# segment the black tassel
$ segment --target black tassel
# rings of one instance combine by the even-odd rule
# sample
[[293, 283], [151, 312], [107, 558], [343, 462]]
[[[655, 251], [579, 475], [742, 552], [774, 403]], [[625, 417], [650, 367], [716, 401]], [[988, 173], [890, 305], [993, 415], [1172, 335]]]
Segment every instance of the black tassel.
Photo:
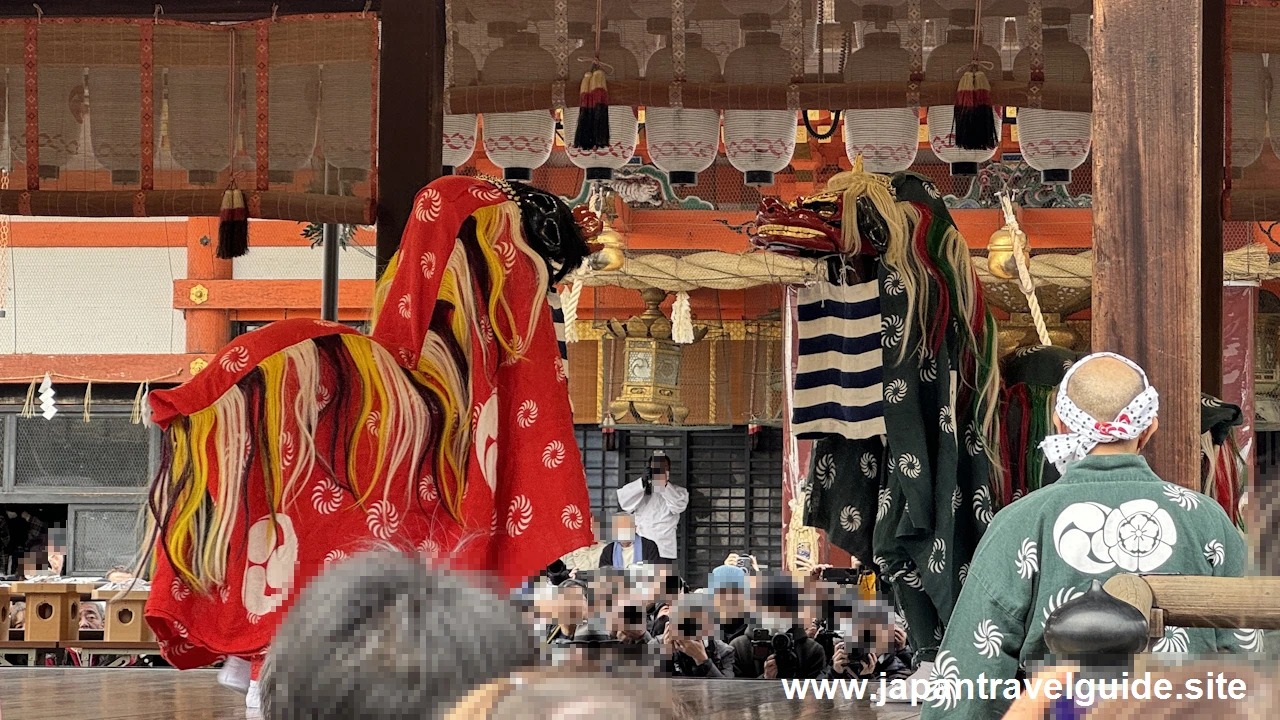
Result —
[[606, 77], [604, 71], [597, 67], [586, 73], [580, 86], [580, 103], [578, 121], [573, 140], [573, 147], [579, 150], [588, 151], [607, 148], [610, 143], [608, 95]]
[[995, 149], [999, 143], [999, 131], [991, 102], [991, 89], [984, 72], [975, 66], [964, 74], [958, 88], [957, 99], [953, 112], [953, 130], [956, 147], [963, 150], [972, 150], [983, 151]]
[[240, 189], [232, 188], [225, 191], [220, 213], [220, 221], [216, 254], [219, 259], [232, 259], [246, 255], [248, 249], [248, 214], [244, 196]]

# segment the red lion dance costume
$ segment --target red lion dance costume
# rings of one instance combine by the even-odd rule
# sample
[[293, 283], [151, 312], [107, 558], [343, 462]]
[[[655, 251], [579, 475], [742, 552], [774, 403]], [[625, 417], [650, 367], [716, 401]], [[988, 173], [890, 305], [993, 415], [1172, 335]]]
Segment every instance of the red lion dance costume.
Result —
[[145, 612], [168, 662], [179, 668], [202, 667], [226, 656], [261, 657], [298, 591], [329, 564], [383, 543], [447, 557], [453, 568], [488, 572], [513, 586], [567, 552], [593, 542], [583, 467], [575, 444], [566, 375], [546, 294], [550, 284], [579, 263], [588, 250], [569, 208], [540, 190], [500, 182], [448, 176], [420, 191], [399, 251], [376, 288], [372, 337], [331, 322], [285, 320], [235, 339], [195, 378], [179, 388], [152, 393], [153, 420], [165, 430], [163, 465], [151, 491], [149, 550], [153, 590]]

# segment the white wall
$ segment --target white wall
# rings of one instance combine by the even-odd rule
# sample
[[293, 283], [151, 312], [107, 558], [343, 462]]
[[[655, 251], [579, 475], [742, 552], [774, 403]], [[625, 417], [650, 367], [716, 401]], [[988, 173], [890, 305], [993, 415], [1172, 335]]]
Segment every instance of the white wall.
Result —
[[9, 250], [9, 275], [2, 305], [6, 316], [0, 319], [0, 353], [67, 354], [160, 354], [185, 352], [185, 322], [182, 312], [172, 308], [173, 281], [186, 276], [186, 251], [185, 247], [89, 248], [16, 247]]
[[[323, 271], [323, 249], [319, 247], [253, 247], [251, 230], [249, 253], [233, 261], [233, 278], [238, 280], [245, 279], [321, 279]], [[343, 248], [339, 254], [339, 279], [375, 279], [375, 259], [355, 250]]]

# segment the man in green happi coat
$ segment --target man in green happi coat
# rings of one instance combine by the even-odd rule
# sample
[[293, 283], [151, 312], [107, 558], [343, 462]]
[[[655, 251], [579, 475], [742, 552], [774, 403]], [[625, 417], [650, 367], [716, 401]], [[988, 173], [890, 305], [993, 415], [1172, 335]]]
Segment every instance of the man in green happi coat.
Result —
[[[972, 697], [967, 683], [937, 682], [922, 719], [999, 719], [1011, 703], [1004, 693], [1006, 681], [1049, 653], [1043, 638], [1045, 620], [1054, 609], [1084, 593], [1095, 579], [1104, 582], [1115, 574], [1130, 572], [1233, 577], [1242, 576], [1247, 552], [1240, 534], [1219, 504], [1207, 496], [1161, 480], [1139, 454], [1157, 429], [1158, 395], [1139, 366], [1117, 355], [1102, 353], [1082, 358], [1064, 377], [1052, 417], [1058, 434], [1047, 437], [1042, 445], [1046, 458], [1063, 472], [1061, 479], [1009, 505], [996, 515], [979, 544], [932, 670], [934, 680], [973, 680]], [[1260, 631], [1171, 628], [1150, 649], [1157, 653], [1212, 653], [1222, 651], [1261, 651]], [[992, 694], [992, 680], [1000, 681]]]

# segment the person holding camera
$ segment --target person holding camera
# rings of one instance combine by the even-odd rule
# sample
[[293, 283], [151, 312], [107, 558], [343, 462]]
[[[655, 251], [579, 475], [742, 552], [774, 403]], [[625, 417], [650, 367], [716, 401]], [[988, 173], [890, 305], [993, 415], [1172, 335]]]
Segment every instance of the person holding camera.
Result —
[[618, 507], [634, 516], [637, 539], [642, 542], [649, 539], [655, 543], [659, 554], [657, 558], [645, 558], [646, 562], [669, 564], [677, 558], [677, 542], [676, 533], [680, 516], [687, 508], [689, 497], [687, 489], [669, 483], [670, 460], [663, 451], [656, 451], [650, 459], [647, 475], [619, 488], [617, 492]]
[[800, 617], [801, 607], [799, 588], [785, 575], [765, 578], [755, 594], [760, 622], [731, 643], [735, 656], [735, 676], [746, 678], [779, 679], [824, 679], [827, 673], [827, 658], [822, 646], [807, 634]]
[[587, 583], [577, 579], [566, 579], [557, 586], [551, 609], [552, 613], [552, 625], [544, 642], [554, 645], [568, 645], [575, 636], [578, 626], [591, 616], [592, 592]]
[[675, 619], [666, 626], [662, 640], [666, 658], [664, 667], [670, 675], [677, 677], [708, 678], [734, 678], [735, 654], [733, 648], [716, 637], [718, 627], [714, 621], [711, 603], [701, 597], [696, 599], [685, 599], [675, 610]]

